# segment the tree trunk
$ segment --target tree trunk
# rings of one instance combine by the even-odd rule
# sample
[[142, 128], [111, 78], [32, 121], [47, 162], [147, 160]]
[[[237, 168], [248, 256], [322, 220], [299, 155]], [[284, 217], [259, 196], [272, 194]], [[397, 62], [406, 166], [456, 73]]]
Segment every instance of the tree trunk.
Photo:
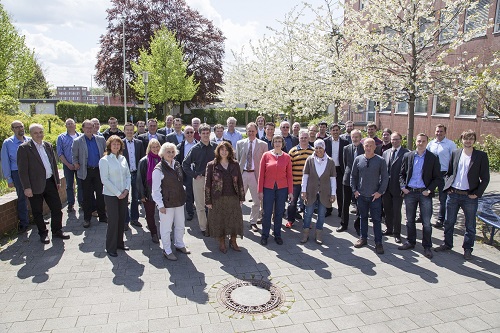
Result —
[[407, 147], [410, 151], [413, 150], [414, 128], [414, 121], [415, 101], [416, 99], [415, 94], [411, 93], [410, 95], [409, 93], [408, 110], [408, 128], [407, 143]]

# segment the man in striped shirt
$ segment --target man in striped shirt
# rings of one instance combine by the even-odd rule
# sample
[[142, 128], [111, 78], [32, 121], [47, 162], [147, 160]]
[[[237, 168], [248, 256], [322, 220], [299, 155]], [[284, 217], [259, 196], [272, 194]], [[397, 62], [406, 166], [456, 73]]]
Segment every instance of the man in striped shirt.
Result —
[[309, 133], [305, 130], [301, 130], [299, 133], [299, 145], [293, 147], [289, 152], [291, 158], [292, 164], [293, 186], [293, 200], [289, 203], [287, 211], [287, 221], [286, 227], [290, 229], [298, 216], [297, 211], [297, 203], [300, 196], [302, 179], [304, 166], [307, 158], [313, 154], [314, 150], [309, 144]]

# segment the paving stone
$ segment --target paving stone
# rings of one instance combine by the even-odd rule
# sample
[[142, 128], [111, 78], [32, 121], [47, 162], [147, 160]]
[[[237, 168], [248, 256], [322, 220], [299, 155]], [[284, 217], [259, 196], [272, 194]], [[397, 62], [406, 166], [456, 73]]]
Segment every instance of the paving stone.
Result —
[[[24, 333], [37, 332], [41, 331], [45, 323], [45, 319], [39, 319], [37, 320], [30, 320], [24, 321], [14, 322], [8, 331], [9, 332]], [[7, 332], [7, 330], [3, 331], [0, 326], [0, 331], [5, 332]]]

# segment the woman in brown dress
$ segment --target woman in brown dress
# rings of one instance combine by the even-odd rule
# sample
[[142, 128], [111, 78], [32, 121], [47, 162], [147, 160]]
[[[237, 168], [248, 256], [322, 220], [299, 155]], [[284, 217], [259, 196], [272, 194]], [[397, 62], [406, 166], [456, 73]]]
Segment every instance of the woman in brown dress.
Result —
[[215, 148], [215, 159], [207, 164], [205, 188], [205, 204], [209, 210], [208, 215], [208, 226], [210, 235], [219, 240], [219, 250], [224, 253], [227, 252], [225, 239], [228, 234], [230, 237], [230, 246], [233, 250], [241, 252], [236, 242], [236, 236], [243, 237], [243, 220], [241, 206], [245, 199], [243, 184], [242, 178], [238, 162], [234, 159], [234, 152], [230, 143], [226, 142], [222, 142]]

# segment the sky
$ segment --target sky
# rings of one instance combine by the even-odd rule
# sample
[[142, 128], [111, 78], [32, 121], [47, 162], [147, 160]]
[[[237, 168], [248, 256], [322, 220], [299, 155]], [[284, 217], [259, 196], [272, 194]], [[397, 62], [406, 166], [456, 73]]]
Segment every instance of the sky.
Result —
[[[95, 72], [96, 56], [100, 48], [99, 37], [107, 31], [106, 9], [112, 6], [110, 0], [47, 0], [43, 1], [27, 0], [0, 0], [20, 34], [24, 35], [27, 46], [33, 49], [49, 83], [53, 87], [65, 85], [96, 86], [92, 79]], [[231, 61], [231, 50], [238, 51], [251, 40], [256, 40], [269, 33], [266, 26], [279, 27], [278, 20], [282, 20], [294, 7], [302, 4], [302, 0], [186, 0], [189, 6], [197, 10], [222, 30], [226, 38], [226, 61]], [[307, 2], [316, 7], [324, 4], [324, 0], [308, 0]]]

